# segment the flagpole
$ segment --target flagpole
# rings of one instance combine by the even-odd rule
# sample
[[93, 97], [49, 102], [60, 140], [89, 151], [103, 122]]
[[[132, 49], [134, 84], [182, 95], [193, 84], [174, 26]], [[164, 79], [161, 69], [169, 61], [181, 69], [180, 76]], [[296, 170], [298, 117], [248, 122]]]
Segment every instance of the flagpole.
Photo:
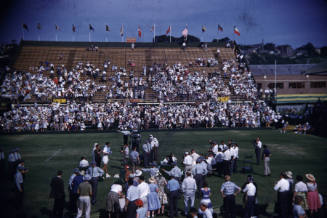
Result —
[[24, 29], [22, 27], [22, 35], [24, 41]]
[[56, 40], [57, 42], [58, 40], [58, 36], [57, 32], [55, 36]]
[[170, 26], [170, 44], [171, 42], [171, 36], [172, 28], [170, 24]]
[[154, 44], [156, 42], [155, 37], [155, 33], [156, 29], [155, 31], [156, 27], [154, 23]]
[[91, 31], [89, 31], [89, 42], [91, 42]]

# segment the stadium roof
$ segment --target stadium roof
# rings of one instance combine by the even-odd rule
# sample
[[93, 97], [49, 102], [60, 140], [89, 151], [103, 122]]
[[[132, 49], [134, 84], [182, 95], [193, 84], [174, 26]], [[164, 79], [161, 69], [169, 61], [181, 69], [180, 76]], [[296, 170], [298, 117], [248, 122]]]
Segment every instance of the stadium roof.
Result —
[[[280, 65], [276, 65], [276, 71], [278, 75], [298, 75], [303, 74], [309, 69], [311, 69], [318, 65], [316, 64], [284, 64]], [[273, 65], [249, 65], [249, 67], [253, 75], [273, 75], [275, 72], [275, 65], [271, 64]]]

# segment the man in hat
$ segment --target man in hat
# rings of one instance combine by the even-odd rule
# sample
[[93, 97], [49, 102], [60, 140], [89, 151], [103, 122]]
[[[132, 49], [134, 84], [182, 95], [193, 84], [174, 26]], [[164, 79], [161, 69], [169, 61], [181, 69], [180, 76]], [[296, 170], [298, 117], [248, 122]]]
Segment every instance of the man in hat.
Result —
[[84, 180], [78, 187], [77, 193], [79, 194], [78, 211], [76, 218], [78, 218], [82, 217], [83, 211], [85, 208], [85, 218], [90, 218], [91, 207], [90, 198], [92, 195], [92, 187], [89, 181], [91, 180], [91, 176], [87, 174], [84, 176]]
[[137, 181], [136, 181], [132, 178], [130, 178], [128, 182], [129, 187], [128, 187], [126, 195], [126, 206], [125, 204], [126, 212], [126, 217], [129, 218], [135, 218], [136, 216], [136, 210], [137, 208], [135, 204], [135, 201], [140, 198], [140, 195], [138, 187], [137, 188], [138, 184]]
[[106, 209], [109, 214], [109, 218], [115, 218], [119, 217], [120, 211], [121, 210], [120, 207], [119, 199], [122, 194], [122, 186], [118, 184], [113, 184], [111, 187], [110, 191], [107, 196], [106, 201]]
[[[69, 198], [69, 206], [70, 210], [74, 211], [76, 211], [76, 200], [75, 202], [75, 206], [74, 203], [74, 199], [73, 201], [74, 197], [73, 188], [72, 184], [74, 179], [79, 173], [79, 169], [77, 168], [76, 167], [73, 171], [73, 174], [70, 176], [68, 184]], [[74, 209], [75, 207], [75, 210]]]
[[191, 155], [190, 156], [189, 152], [185, 152], [184, 154], [184, 158], [183, 162], [184, 166], [184, 172], [186, 173], [187, 171], [191, 171], [192, 169], [192, 165], [193, 159]]
[[185, 215], [187, 215], [191, 207], [194, 207], [195, 194], [197, 189], [196, 181], [195, 180], [192, 176], [191, 172], [189, 171], [186, 172], [186, 176], [184, 179], [182, 183], [182, 190], [184, 197], [185, 211]]
[[290, 205], [289, 198], [290, 184], [285, 173], [283, 171], [280, 175], [280, 179], [276, 184], [274, 187], [274, 190], [277, 191], [277, 200], [278, 212], [280, 217], [284, 218], [288, 217], [289, 203]]
[[166, 186], [168, 191], [169, 212], [169, 214], [170, 218], [173, 218], [174, 216], [178, 216], [177, 211], [177, 203], [179, 195], [180, 186], [179, 183], [174, 176], [171, 176], [169, 181], [168, 182]]
[[91, 202], [93, 206], [96, 202], [96, 199], [97, 189], [99, 177], [101, 177], [104, 173], [104, 171], [100, 168], [96, 166], [96, 162], [92, 160], [91, 165], [88, 169], [88, 173], [91, 177], [90, 184], [92, 185], [92, 189], [93, 193]]
[[53, 178], [52, 178], [50, 186], [51, 186], [50, 198], [54, 198], [54, 202], [53, 209], [52, 214], [53, 212], [53, 217], [57, 217], [59, 218], [63, 217], [63, 212], [65, 201], [65, 200], [64, 182], [62, 178], [63, 173], [60, 169], [58, 172], [57, 170], [57, 176], [56, 176]]
[[223, 202], [224, 212], [227, 218], [228, 217], [235, 218], [235, 197], [241, 190], [241, 188], [239, 187], [234, 183], [230, 181], [231, 179], [230, 175], [225, 175], [225, 181], [221, 186], [220, 191], [223, 198]]

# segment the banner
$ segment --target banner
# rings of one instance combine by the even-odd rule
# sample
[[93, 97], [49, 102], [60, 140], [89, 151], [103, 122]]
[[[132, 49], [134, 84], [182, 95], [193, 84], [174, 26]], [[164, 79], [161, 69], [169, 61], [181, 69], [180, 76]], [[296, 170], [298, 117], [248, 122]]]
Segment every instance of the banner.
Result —
[[53, 99], [53, 103], [58, 103], [63, 104], [67, 102], [67, 100], [63, 98], [56, 98], [58, 99]]
[[217, 101], [218, 100], [220, 102], [228, 102], [229, 100], [229, 96], [224, 96], [226, 97], [218, 97]]

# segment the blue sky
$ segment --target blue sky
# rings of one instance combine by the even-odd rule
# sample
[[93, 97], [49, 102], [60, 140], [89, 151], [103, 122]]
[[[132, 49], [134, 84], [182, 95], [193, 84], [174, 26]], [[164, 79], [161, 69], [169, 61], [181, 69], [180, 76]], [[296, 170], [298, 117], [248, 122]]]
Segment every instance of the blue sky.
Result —
[[[153, 35], [150, 31], [151, 27], [155, 22], [157, 35], [164, 34], [169, 25], [172, 25], [172, 36], [179, 36], [187, 23], [189, 29], [189, 33], [196, 36], [205, 41], [210, 41], [214, 38], [228, 37], [236, 39], [238, 43], [247, 44], [258, 43], [262, 41], [280, 44], [289, 44], [295, 47], [311, 42], [318, 47], [327, 45], [327, 0], [321, 0], [92, 0], [11, 0], [2, 10], [2, 14], [0, 22], [0, 42], [9, 42], [13, 39], [20, 40], [22, 36], [22, 24], [27, 23], [30, 32], [24, 32], [25, 40], [47, 40], [54, 41], [57, 35], [59, 41], [88, 41], [89, 33], [88, 25], [92, 24], [96, 30], [90, 34], [92, 41], [121, 41], [119, 30], [123, 23], [125, 27], [125, 36], [132, 37], [137, 37], [137, 25], [141, 27], [143, 36], [137, 41], [146, 42], [151, 41]], [[232, 33], [235, 24], [241, 32], [240, 38]], [[217, 27], [219, 23], [225, 30], [217, 35]], [[78, 33], [72, 33], [72, 23], [78, 27]], [[208, 29], [204, 34], [200, 31], [203, 24]], [[105, 32], [105, 24], [110, 25], [110, 32]], [[36, 26], [40, 21], [42, 28], [39, 32]], [[61, 31], [56, 32], [55, 24], [61, 27]]]

